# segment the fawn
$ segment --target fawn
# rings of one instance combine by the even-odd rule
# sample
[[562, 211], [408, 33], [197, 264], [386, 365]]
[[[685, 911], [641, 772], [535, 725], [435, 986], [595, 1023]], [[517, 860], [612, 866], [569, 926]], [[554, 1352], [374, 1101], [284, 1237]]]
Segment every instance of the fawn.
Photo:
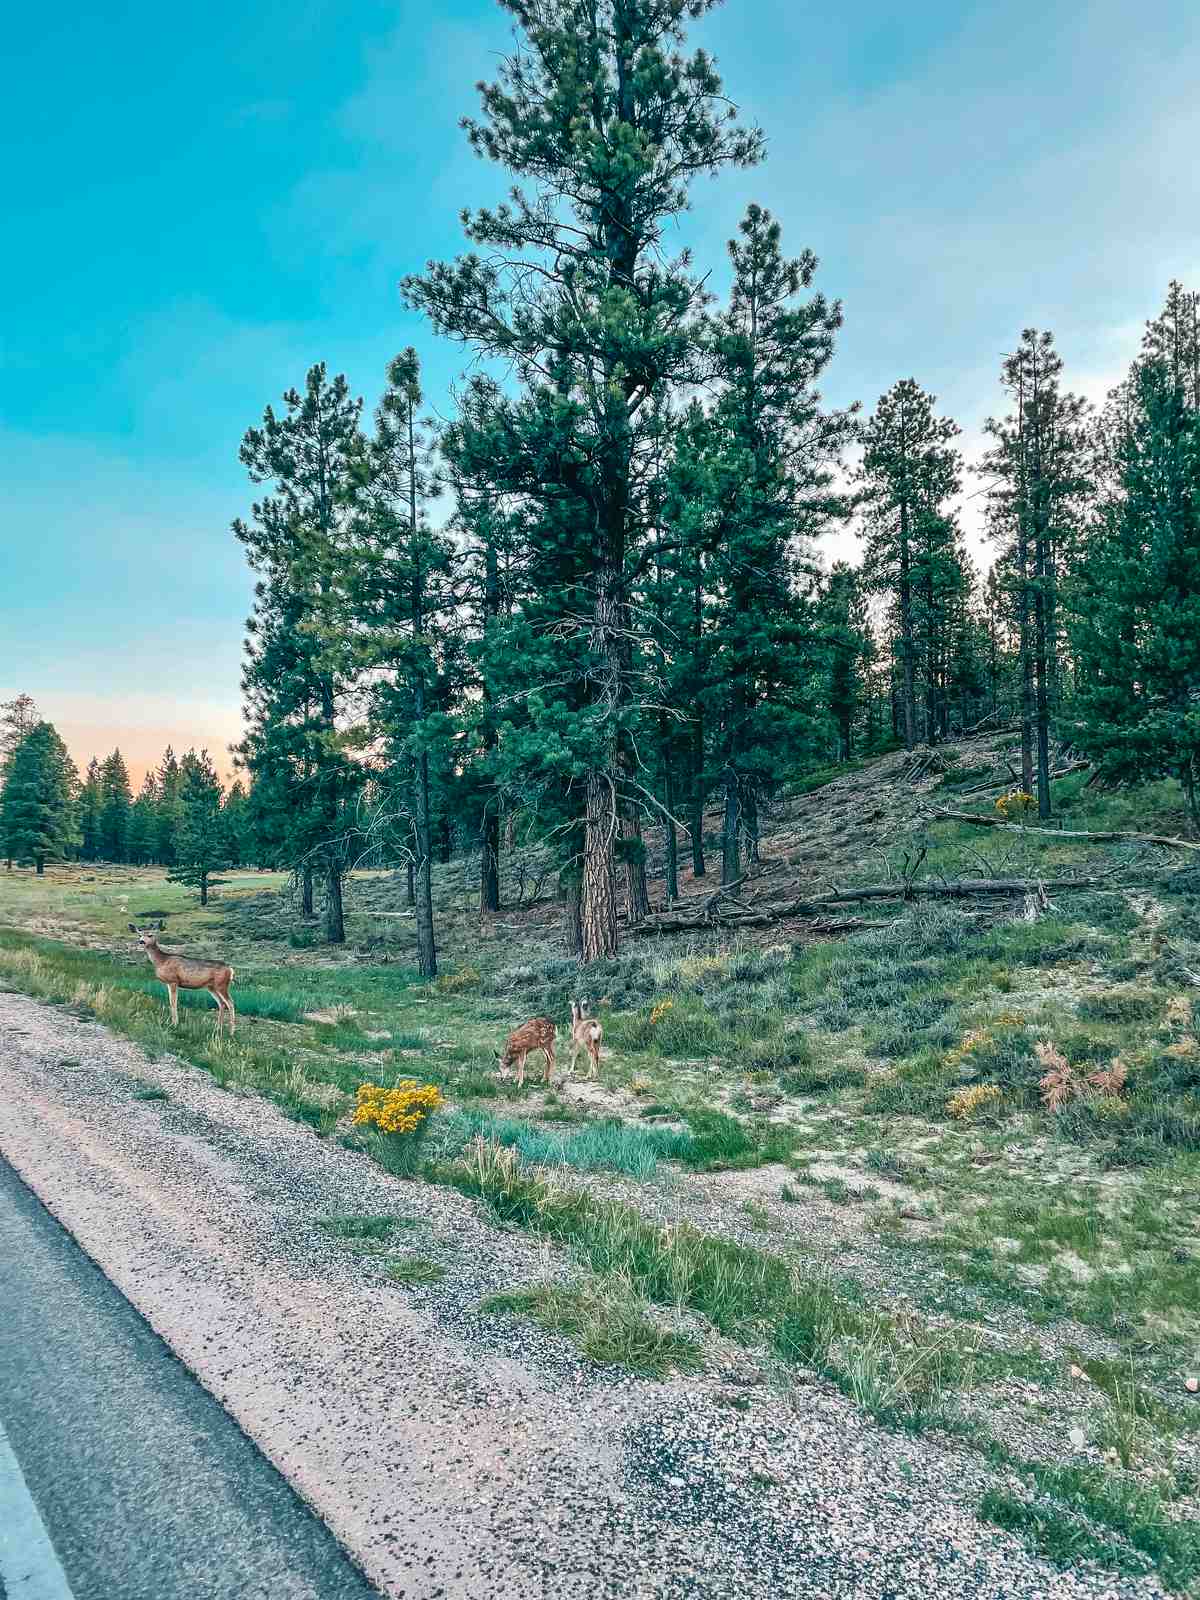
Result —
[[570, 1072], [574, 1073], [575, 1063], [580, 1050], [586, 1050], [591, 1062], [588, 1077], [595, 1078], [598, 1073], [600, 1046], [603, 1032], [601, 1022], [587, 1015], [588, 1007], [587, 1002], [571, 1001], [571, 1049]]
[[234, 976], [233, 969], [225, 963], [188, 957], [163, 950], [159, 945], [157, 935], [166, 925], [160, 922], [157, 930], [139, 930], [132, 922], [128, 925], [154, 966], [155, 975], [168, 989], [172, 1026], [178, 1026], [177, 989], [208, 989], [218, 1004], [217, 1031], [227, 1016], [231, 1036], [235, 1030], [235, 1009], [229, 994], [229, 986]]
[[505, 1044], [503, 1055], [498, 1057], [501, 1072], [505, 1073], [516, 1061], [516, 1080], [519, 1087], [523, 1087], [526, 1057], [532, 1050], [541, 1049], [545, 1057], [544, 1082], [549, 1084], [555, 1063], [555, 1045], [556, 1031], [554, 1021], [545, 1017], [536, 1017], [511, 1032]]

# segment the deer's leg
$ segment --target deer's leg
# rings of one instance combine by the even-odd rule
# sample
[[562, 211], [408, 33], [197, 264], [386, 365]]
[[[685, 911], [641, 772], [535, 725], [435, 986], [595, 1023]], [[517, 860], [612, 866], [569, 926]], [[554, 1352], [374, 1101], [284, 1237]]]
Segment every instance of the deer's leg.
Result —
[[167, 983], [168, 991], [172, 1026], [178, 1026], [178, 1010], [177, 1001], [178, 985], [174, 983]]
[[521, 1053], [517, 1060], [517, 1070], [516, 1079], [518, 1088], [523, 1088], [526, 1057], [526, 1053]]
[[580, 1047], [578, 1040], [572, 1039], [571, 1052], [568, 1071], [570, 1075], [574, 1076], [577, 1059]]
[[228, 1020], [231, 1034], [234, 1030], [234, 1007], [226, 986], [214, 986], [211, 991], [219, 1006], [218, 1029], [223, 1021]]
[[591, 1060], [591, 1066], [589, 1074], [590, 1079], [598, 1077], [599, 1056], [599, 1048], [595, 1041], [591, 1041], [588, 1046], [588, 1050]]
[[543, 1047], [545, 1058], [544, 1083], [550, 1085], [552, 1072], [555, 1062], [554, 1048], [551, 1044], [550, 1046]]
[[234, 1004], [227, 988], [225, 988], [224, 995], [231, 1038], [235, 1031], [235, 1018], [236, 1016]]

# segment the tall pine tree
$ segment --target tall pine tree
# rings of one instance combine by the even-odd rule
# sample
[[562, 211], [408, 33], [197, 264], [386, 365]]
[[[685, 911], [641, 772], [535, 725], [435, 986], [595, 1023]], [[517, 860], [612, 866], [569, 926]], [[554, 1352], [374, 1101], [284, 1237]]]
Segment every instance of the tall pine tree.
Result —
[[442, 331], [512, 365], [524, 392], [507, 413], [508, 434], [496, 462], [496, 487], [522, 494], [578, 553], [581, 603], [562, 622], [563, 658], [552, 668], [547, 687], [577, 670], [579, 650], [571, 631], [587, 645], [578, 710], [554, 693], [530, 711], [541, 730], [543, 752], [556, 745], [582, 787], [582, 947], [587, 960], [616, 953], [618, 937], [615, 848], [642, 788], [636, 776], [633, 593], [645, 555], [642, 480], [656, 441], [653, 404], [666, 387], [695, 376], [693, 319], [704, 293], [686, 257], [671, 262], [661, 248], [665, 229], [685, 207], [692, 178], [759, 158], [760, 138], [737, 128], [712, 64], [702, 52], [686, 59], [680, 51], [685, 20], [713, 9], [707, 0], [501, 0], [518, 25], [517, 49], [482, 93], [483, 116], [466, 124], [473, 148], [526, 182], [505, 205], [467, 216], [467, 235], [484, 250], [406, 281], [407, 298]]
[[1084, 420], [1087, 408], [1083, 400], [1060, 389], [1062, 363], [1049, 332], [1025, 329], [1017, 351], [1004, 359], [1001, 381], [1014, 409], [1001, 421], [990, 418], [986, 426], [995, 443], [982, 462], [982, 470], [995, 480], [989, 495], [989, 517], [993, 534], [1004, 547], [1015, 607], [1021, 667], [1022, 776], [1029, 790], [1035, 770], [1039, 817], [1048, 818], [1051, 812], [1049, 741], [1051, 717], [1057, 703], [1061, 628], [1058, 613], [1059, 569], [1082, 517], [1082, 503], [1087, 490]]
[[221, 817], [222, 786], [207, 751], [188, 750], [180, 763], [179, 824], [176, 836], [176, 861], [167, 871], [167, 880], [197, 888], [201, 905], [206, 906], [214, 875], [228, 865], [225, 834]]
[[128, 833], [132, 801], [131, 787], [127, 767], [118, 748], [100, 765], [99, 776], [100, 798], [98, 820], [98, 853], [100, 859], [116, 862], [128, 860]]
[[[927, 675], [943, 603], [943, 552], [954, 543], [944, 504], [959, 488], [961, 463], [953, 442], [960, 430], [952, 420], [935, 416], [935, 399], [910, 378], [902, 380], [882, 396], [863, 430], [863, 456], [858, 475], [866, 524], [864, 567], [875, 590], [886, 596], [892, 614], [900, 681], [900, 728], [907, 749], [914, 749], [919, 737], [918, 698], [923, 653]], [[934, 736], [927, 710], [932, 689], [926, 678], [926, 737]]]
[[240, 455], [254, 483], [271, 483], [273, 491], [254, 504], [251, 519], [233, 524], [258, 580], [253, 616], [248, 620], [243, 686], [247, 732], [237, 754], [253, 778], [257, 799], [275, 805], [271, 822], [281, 860], [296, 870], [305, 886], [305, 910], [311, 907], [311, 874], [318, 870], [325, 886], [325, 934], [331, 944], [344, 941], [343, 878], [358, 840], [355, 803], [365, 777], [361, 763], [354, 758], [347, 712], [354, 683], [345, 649], [329, 650], [330, 632], [340, 613], [340, 579], [350, 548], [349, 509], [362, 450], [359, 426], [361, 402], [352, 398], [344, 377], [329, 379], [322, 363], [308, 370], [304, 392], [287, 391], [282, 416], [268, 406], [261, 427], [246, 432]]
[[1071, 633], [1079, 677], [1071, 726], [1073, 741], [1093, 756], [1107, 775], [1125, 780], [1175, 775], [1184, 787], [1193, 828], [1200, 833], [1200, 387], [1200, 319], [1197, 299], [1172, 283], [1165, 313], [1148, 328], [1143, 354], [1126, 382], [1110, 399], [1097, 429], [1104, 483], [1094, 521], [1071, 588]]

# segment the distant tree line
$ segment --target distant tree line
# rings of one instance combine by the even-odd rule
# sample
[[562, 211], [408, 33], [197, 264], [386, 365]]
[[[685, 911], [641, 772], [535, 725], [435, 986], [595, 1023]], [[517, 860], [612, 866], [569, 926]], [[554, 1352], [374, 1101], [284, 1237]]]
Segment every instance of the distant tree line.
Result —
[[[1193, 808], [1200, 738], [1198, 295], [1174, 283], [1124, 383], [1097, 416], [1069, 389], [1050, 333], [1025, 329], [998, 373], [1003, 400], [980, 471], [967, 476], [957, 426], [913, 377], [898, 380], [870, 411], [830, 409], [819, 392], [842, 322], [841, 306], [815, 289], [816, 257], [786, 254], [777, 221], [751, 204], [729, 249], [731, 290], [716, 303], [707, 265], [665, 243], [696, 179], [760, 160], [763, 136], [740, 125], [707, 56], [683, 52], [686, 19], [710, 9], [709, 0], [547, 0], [535, 9], [504, 0], [516, 23], [516, 46], [465, 127], [474, 151], [508, 171], [516, 185], [503, 205], [465, 214], [470, 253], [405, 280], [404, 299], [473, 360], [449, 419], [426, 418], [415, 350], [394, 360], [371, 428], [345, 380], [319, 364], [245, 435], [240, 457], [262, 495], [235, 528], [258, 580], [244, 669], [246, 802], [260, 850], [294, 869], [308, 910], [319, 888], [329, 940], [342, 940], [344, 873], [362, 859], [405, 862], [423, 973], [437, 971], [430, 863], [458, 848], [478, 853], [481, 911], [499, 909], [505, 840], [540, 839], [555, 850], [568, 946], [586, 960], [609, 956], [648, 909], [645, 827], [661, 827], [665, 892], [673, 898], [684, 870], [734, 884], [755, 860], [762, 819], [789, 778], [827, 763], [1016, 721], [1025, 786], [1049, 815], [1052, 732], [1122, 776], [1177, 775]], [[983, 581], [964, 549], [963, 496], [981, 496], [996, 560]], [[863, 537], [863, 563], [820, 570], [814, 540], [850, 526]], [[703, 818], [721, 808], [715, 861]]]
[[196, 887], [204, 904], [215, 873], [253, 861], [256, 849], [245, 788], [239, 779], [225, 793], [207, 751], [189, 750], [178, 760], [169, 746], [159, 766], [147, 773], [137, 798], [133, 798], [126, 764], [118, 749], [102, 761], [93, 758], [82, 780], [55, 728], [40, 718], [31, 696], [22, 695], [0, 707], [0, 837], [8, 866], [30, 864], [41, 874], [47, 862], [70, 860], [164, 866], [170, 879]]

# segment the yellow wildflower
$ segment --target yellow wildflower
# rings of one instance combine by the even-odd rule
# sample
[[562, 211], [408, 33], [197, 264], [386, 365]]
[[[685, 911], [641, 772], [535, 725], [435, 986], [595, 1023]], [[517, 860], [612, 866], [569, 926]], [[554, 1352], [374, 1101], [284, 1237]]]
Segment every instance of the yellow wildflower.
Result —
[[390, 1090], [368, 1082], [358, 1088], [352, 1122], [359, 1126], [373, 1126], [384, 1133], [403, 1134], [415, 1132], [432, 1112], [442, 1104], [441, 1092], [434, 1084], [419, 1085], [415, 1079], [405, 1079]]
[[963, 1120], [968, 1119], [981, 1109], [995, 1105], [1002, 1098], [999, 1088], [993, 1085], [979, 1085], [957, 1091], [950, 1096], [946, 1103], [947, 1112], [956, 1119]]

